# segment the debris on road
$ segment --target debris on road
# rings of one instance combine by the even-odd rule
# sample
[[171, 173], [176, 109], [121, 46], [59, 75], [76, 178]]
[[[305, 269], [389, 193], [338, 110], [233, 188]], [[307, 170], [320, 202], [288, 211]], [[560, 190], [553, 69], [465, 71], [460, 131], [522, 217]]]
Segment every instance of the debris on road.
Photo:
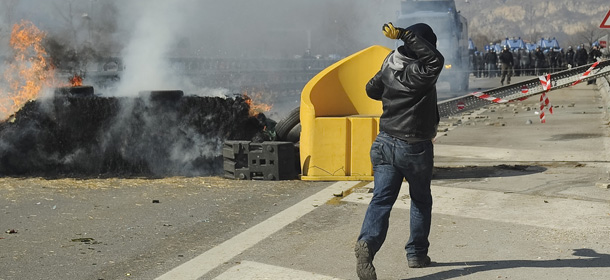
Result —
[[76, 238], [71, 240], [73, 242], [78, 242], [89, 243], [95, 240], [93, 239], [95, 238]]

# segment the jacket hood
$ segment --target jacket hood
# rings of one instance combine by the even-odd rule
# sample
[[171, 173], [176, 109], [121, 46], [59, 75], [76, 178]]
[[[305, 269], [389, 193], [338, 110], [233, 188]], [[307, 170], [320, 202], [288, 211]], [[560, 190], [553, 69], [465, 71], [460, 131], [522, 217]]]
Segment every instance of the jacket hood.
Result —
[[427, 41], [432, 45], [436, 47], [437, 39], [437, 37], [432, 28], [428, 25], [424, 23], [417, 23], [406, 28], [407, 31], [410, 31], [419, 36], [423, 38]]
[[396, 71], [400, 71], [404, 69], [406, 64], [410, 61], [412, 60], [412, 59], [402, 54], [397, 50], [396, 49], [388, 58], [388, 64], [389, 68]]

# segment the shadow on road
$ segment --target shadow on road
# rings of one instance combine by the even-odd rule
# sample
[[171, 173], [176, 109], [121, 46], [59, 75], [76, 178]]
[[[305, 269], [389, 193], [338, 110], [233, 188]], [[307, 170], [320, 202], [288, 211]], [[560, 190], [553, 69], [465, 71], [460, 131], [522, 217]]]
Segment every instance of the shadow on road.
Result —
[[502, 165], [486, 166], [475, 166], [453, 167], [435, 167], [433, 178], [437, 180], [442, 179], [470, 179], [479, 178], [502, 177], [523, 176], [537, 173], [541, 173], [547, 170], [546, 167], [534, 165], [512, 165], [500, 164]]
[[431, 267], [441, 267], [448, 266], [460, 267], [449, 270], [435, 273], [425, 276], [409, 278], [411, 280], [451, 279], [485, 271], [498, 270], [516, 268], [583, 268], [606, 267], [610, 267], [610, 254], [600, 254], [591, 249], [585, 248], [580, 249], [574, 249], [573, 255], [579, 257], [575, 259], [536, 260], [512, 260], [494, 261], [462, 262], [438, 263], [432, 262]]

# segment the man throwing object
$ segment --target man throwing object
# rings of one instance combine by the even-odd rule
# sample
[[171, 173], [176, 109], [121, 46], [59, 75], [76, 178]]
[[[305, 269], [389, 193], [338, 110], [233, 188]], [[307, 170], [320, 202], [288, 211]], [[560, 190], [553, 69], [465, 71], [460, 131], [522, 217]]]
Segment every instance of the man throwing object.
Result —
[[416, 268], [427, 267], [431, 262], [428, 252], [431, 220], [432, 199], [430, 187], [433, 170], [433, 139], [436, 135], [439, 118], [437, 103], [436, 83], [444, 64], [444, 59], [436, 47], [437, 38], [431, 27], [426, 24], [420, 23], [404, 28], [398, 28], [389, 23], [382, 26], [385, 37], [402, 40], [404, 44], [393, 51], [386, 57], [379, 72], [366, 85], [367, 95], [371, 98], [382, 102], [383, 112], [380, 118], [380, 132], [373, 144], [370, 153], [374, 174], [374, 188], [373, 197], [368, 207], [355, 248], [357, 263], [357, 274], [360, 279], [378, 279], [372, 261], [384, 242], [388, 231], [390, 212], [397, 198], [403, 179], [408, 182], [411, 200], [410, 217], [410, 235], [405, 247], [409, 267]]

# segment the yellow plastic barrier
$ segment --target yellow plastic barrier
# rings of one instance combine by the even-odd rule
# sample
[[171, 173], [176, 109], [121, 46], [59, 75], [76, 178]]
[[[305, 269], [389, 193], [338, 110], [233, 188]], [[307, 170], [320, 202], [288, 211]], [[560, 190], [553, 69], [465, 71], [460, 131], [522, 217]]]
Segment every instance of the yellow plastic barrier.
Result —
[[301, 126], [300, 155], [302, 170], [301, 180], [320, 180], [324, 181], [345, 180], [373, 180], [373, 174], [369, 153], [371, 145], [379, 131], [379, 117], [382, 112], [381, 102], [370, 99], [366, 94], [365, 88], [366, 84], [380, 68], [383, 61], [391, 49], [381, 46], [372, 46], [356, 53], [330, 66], [319, 73], [307, 83], [301, 94], [300, 117]]

